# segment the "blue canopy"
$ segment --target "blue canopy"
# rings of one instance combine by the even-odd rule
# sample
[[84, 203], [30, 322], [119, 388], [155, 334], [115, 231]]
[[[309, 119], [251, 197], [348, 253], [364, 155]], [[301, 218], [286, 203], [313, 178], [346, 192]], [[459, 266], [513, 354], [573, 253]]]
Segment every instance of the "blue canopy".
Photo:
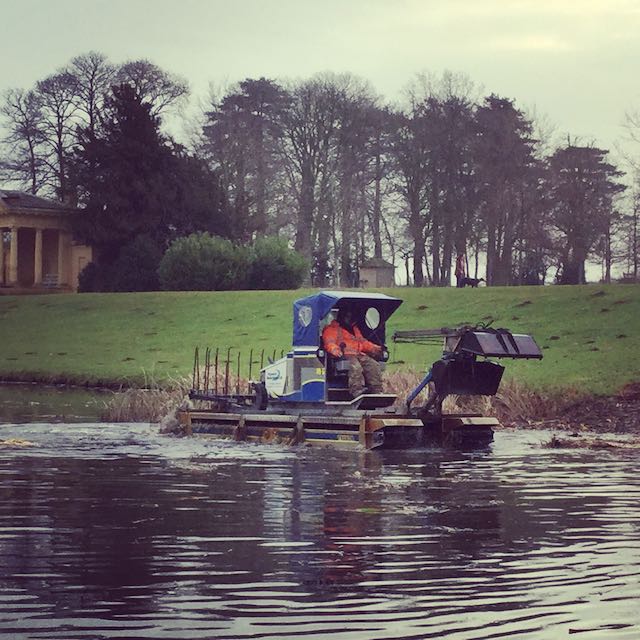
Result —
[[[321, 291], [317, 293], [295, 301], [293, 307], [293, 346], [318, 346], [320, 337], [320, 323], [332, 309], [350, 307], [355, 313], [356, 322], [367, 338], [374, 337], [378, 343], [384, 343], [384, 323], [402, 303], [400, 299], [377, 293], [342, 291]], [[366, 325], [363, 321], [366, 309], [373, 307], [379, 311], [381, 320], [380, 327], [368, 332]]]

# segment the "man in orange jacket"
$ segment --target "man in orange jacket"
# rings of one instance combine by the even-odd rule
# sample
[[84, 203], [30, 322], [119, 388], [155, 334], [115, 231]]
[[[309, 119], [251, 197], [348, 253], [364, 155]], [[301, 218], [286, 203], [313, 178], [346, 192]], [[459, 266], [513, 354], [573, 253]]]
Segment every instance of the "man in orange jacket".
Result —
[[346, 358], [350, 361], [349, 376], [349, 390], [353, 398], [363, 394], [367, 389], [369, 393], [382, 393], [382, 382], [381, 367], [375, 359], [382, 355], [382, 347], [364, 338], [360, 329], [353, 321], [350, 310], [341, 308], [338, 312], [338, 317], [325, 327], [322, 333], [322, 339], [324, 348], [327, 353], [336, 358]]

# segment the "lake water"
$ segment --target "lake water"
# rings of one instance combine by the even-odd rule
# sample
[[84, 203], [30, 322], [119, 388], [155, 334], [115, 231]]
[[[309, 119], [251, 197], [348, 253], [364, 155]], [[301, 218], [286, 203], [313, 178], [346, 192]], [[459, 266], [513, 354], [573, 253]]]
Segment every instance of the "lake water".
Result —
[[64, 422], [97, 421], [105, 409], [105, 405], [113, 396], [112, 391], [102, 391], [77, 387], [16, 383], [17, 384], [0, 383], [0, 422], [29, 422], [35, 420], [53, 422]]
[[638, 452], [555, 450], [539, 447], [546, 433], [500, 431], [491, 450], [475, 454], [430, 450], [408, 452], [362, 453], [164, 437], [147, 425], [25, 423], [0, 425], [0, 440], [19, 437], [35, 446], [0, 450], [0, 637], [11, 639], [272, 639], [343, 638], [349, 640], [443, 638], [461, 639], [516, 638], [640, 639], [640, 486]]

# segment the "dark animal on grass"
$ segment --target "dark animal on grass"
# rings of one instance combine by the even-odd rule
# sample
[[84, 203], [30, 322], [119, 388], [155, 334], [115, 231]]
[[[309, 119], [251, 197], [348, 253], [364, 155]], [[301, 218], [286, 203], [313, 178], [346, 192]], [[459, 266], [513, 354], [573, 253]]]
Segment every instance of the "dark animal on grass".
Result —
[[484, 278], [478, 278], [465, 277], [461, 278], [460, 287], [464, 287], [469, 286], [473, 288], [477, 288], [480, 282], [485, 282]]

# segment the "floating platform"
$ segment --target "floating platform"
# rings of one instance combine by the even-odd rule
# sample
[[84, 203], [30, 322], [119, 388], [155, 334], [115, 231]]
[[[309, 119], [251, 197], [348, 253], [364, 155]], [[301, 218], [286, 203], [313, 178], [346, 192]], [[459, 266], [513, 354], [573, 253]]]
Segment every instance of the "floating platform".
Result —
[[[496, 396], [504, 369], [492, 359], [541, 359], [542, 353], [532, 337], [482, 325], [400, 331], [393, 334], [394, 343], [429, 344], [435, 340], [444, 341], [442, 357], [433, 363], [417, 386], [399, 403], [396, 394], [383, 393], [355, 368], [356, 357], [365, 354], [380, 360], [380, 372], [389, 356], [385, 341], [386, 322], [403, 301], [384, 294], [350, 291], [321, 291], [294, 301], [292, 347], [277, 360], [275, 351], [265, 365], [263, 350], [256, 361], [250, 349], [247, 368], [249, 379], [241, 384], [241, 355], [239, 351], [232, 361], [230, 348], [205, 348], [202, 370], [199, 347], [194, 348], [193, 385], [188, 396], [199, 408], [184, 409], [178, 416], [182, 433], [231, 438], [237, 441], [255, 441], [318, 446], [334, 445], [372, 449], [394, 449], [439, 446], [462, 448], [484, 447], [493, 440], [493, 429], [500, 425], [495, 418], [474, 414], [443, 414], [443, 403], [448, 396]], [[327, 328], [335, 325], [351, 343], [333, 340]], [[260, 364], [258, 380], [252, 378], [253, 364]], [[424, 391], [424, 403], [416, 407], [418, 396]], [[371, 387], [359, 395], [352, 392], [364, 386]], [[235, 367], [235, 381], [230, 376], [232, 362]]]
[[457, 414], [445, 415], [433, 420], [422, 420], [416, 417], [397, 415], [391, 413], [331, 416], [323, 415], [300, 415], [265, 413], [221, 412], [210, 410], [184, 410], [177, 415], [184, 435], [199, 435], [243, 441], [295, 445], [355, 447], [366, 449], [398, 449], [417, 448], [434, 445], [462, 447], [484, 447], [493, 440], [493, 428], [500, 425], [495, 418], [471, 414]]

